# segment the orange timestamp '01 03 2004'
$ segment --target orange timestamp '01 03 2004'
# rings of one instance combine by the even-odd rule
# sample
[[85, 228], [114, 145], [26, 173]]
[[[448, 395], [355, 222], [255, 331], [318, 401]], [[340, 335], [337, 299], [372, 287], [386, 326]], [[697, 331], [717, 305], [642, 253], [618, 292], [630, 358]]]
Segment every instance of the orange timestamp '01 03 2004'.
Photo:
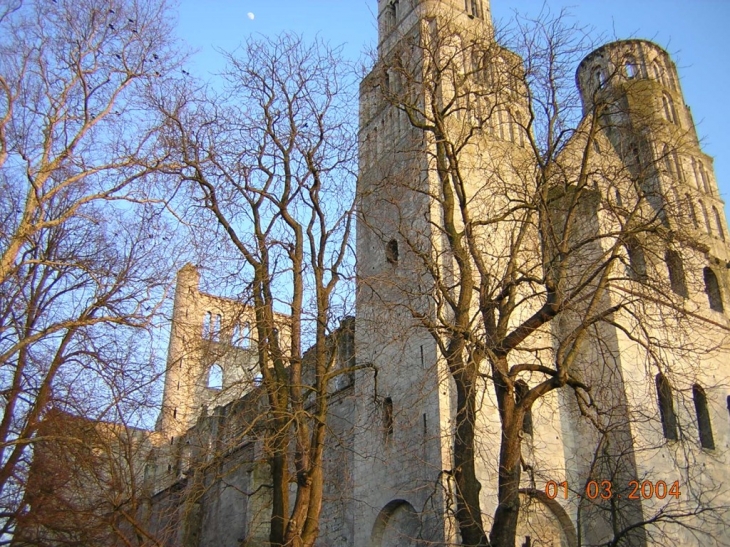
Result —
[[623, 497], [632, 500], [648, 499], [652, 498], [661, 499], [672, 497], [679, 499], [681, 494], [679, 480], [674, 481], [670, 484], [662, 480], [656, 482], [647, 480], [642, 481], [636, 480], [628, 481], [627, 487], [623, 488], [621, 493], [617, 493], [613, 481], [607, 480], [591, 480], [586, 483], [583, 490], [570, 489], [567, 481], [558, 482], [551, 480], [545, 484], [545, 493], [549, 499], [554, 499], [560, 495], [566, 500], [572, 494], [593, 500], [602, 499], [606, 500]]

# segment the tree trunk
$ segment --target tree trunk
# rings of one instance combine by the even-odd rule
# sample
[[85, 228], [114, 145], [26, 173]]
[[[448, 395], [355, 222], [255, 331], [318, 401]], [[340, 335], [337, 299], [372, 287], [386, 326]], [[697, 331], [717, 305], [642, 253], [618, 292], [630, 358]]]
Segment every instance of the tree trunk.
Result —
[[475, 374], [470, 370], [466, 370], [460, 365], [461, 370], [453, 375], [457, 389], [457, 403], [456, 426], [454, 441], [454, 477], [457, 489], [457, 506], [456, 517], [462, 538], [462, 546], [467, 547], [483, 547], [489, 545], [483, 526], [479, 499], [481, 485], [477, 479], [475, 469], [475, 449], [476, 409]]

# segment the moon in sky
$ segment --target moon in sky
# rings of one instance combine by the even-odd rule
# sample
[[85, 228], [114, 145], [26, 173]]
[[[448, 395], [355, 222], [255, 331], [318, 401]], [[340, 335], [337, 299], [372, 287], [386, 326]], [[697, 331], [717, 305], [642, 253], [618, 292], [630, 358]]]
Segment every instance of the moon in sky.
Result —
[[250, 20], [254, 20], [255, 16], [256, 15], [252, 12], [248, 12], [247, 15]]

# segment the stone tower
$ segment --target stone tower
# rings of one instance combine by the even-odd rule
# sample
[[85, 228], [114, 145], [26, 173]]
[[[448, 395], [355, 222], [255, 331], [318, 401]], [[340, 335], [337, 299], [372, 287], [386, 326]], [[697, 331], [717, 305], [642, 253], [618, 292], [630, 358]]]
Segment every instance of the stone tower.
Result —
[[166, 369], [162, 408], [155, 429], [170, 439], [171, 446], [176, 439], [194, 425], [205, 409], [225, 404], [244, 395], [255, 383], [257, 358], [255, 348], [255, 336], [251, 328], [253, 321], [253, 310], [237, 301], [208, 294], [199, 289], [200, 275], [195, 266], [187, 264], [178, 272]]
[[[435, 341], [415, 317], [439, 313], [438, 304], [429, 297], [428, 276], [417, 253], [429, 253], [448, 279], [452, 258], [444, 247], [443, 232], [433, 227], [443, 222], [431, 198], [437, 194], [434, 167], [438, 160], [435, 143], [413, 127], [403, 101], [410, 101], [415, 110], [429, 99], [457, 105], [452, 122], [465, 128], [471, 123], [485, 126], [481, 135], [472, 139], [461, 156], [470, 200], [492, 210], [508, 206], [509, 199], [483, 183], [497, 172], [496, 165], [521, 165], [529, 156], [526, 140], [516, 126], [525, 119], [527, 108], [520, 87], [521, 59], [494, 42], [489, 1], [428, 0], [411, 2], [379, 1], [379, 62], [361, 84], [360, 135], [359, 223], [357, 232], [358, 280], [356, 343], [359, 364], [377, 367], [376, 379], [366, 370], [356, 380], [358, 419], [355, 429], [354, 499], [358, 501], [355, 546], [453, 544], [459, 535], [451, 518], [449, 470], [453, 469], [452, 440], [456, 395]], [[494, 475], [495, 447], [499, 445], [497, 408], [487, 392], [480, 392], [479, 430], [484, 434], [476, 471], [485, 486]], [[430, 55], [462, 50], [473, 52], [453, 77], [460, 85], [477, 91], [461, 96], [449, 89], [413, 85], [426, 80], [437, 61]], [[504, 263], [507, 232], [489, 232], [495, 262]], [[555, 517], [552, 521], [535, 516], [534, 521], [556, 538], [565, 535]], [[544, 457], [562, 457], [562, 446], [553, 436], [545, 441]], [[481, 503], [486, 515], [494, 512], [494, 492], [483, 489]], [[506, 168], [498, 173], [503, 185], [519, 186], [516, 172]]]

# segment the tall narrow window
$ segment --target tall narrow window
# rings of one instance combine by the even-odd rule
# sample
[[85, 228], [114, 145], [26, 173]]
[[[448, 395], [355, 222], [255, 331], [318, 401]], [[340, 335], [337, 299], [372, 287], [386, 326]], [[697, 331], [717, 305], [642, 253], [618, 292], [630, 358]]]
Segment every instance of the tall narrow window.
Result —
[[725, 242], [725, 234], [720, 215], [718, 209], [713, 205], [713, 212], [718, 233], [721, 239]]
[[645, 256], [643, 248], [635, 238], [631, 237], [627, 242], [626, 245], [629, 261], [629, 273], [631, 278], [638, 280], [644, 280], [647, 274]]
[[639, 74], [638, 66], [635, 58], [631, 56], [628, 56], [625, 61], [625, 71], [627, 78], [631, 79], [636, 78]]
[[708, 297], [710, 307], [713, 311], [723, 312], [724, 310], [722, 295], [717, 277], [714, 271], [710, 267], [705, 267], [703, 271], [705, 287], [705, 291]]
[[668, 270], [671, 290], [677, 294], [686, 298], [688, 294], [682, 260], [679, 254], [673, 250], [667, 250], [665, 254], [665, 260]]
[[662, 93], [662, 102], [664, 118], [671, 123], [677, 123], [676, 113], [673, 101], [670, 95], [666, 93]]
[[399, 259], [399, 254], [398, 243], [396, 239], [391, 239], [386, 245], [385, 251], [386, 259], [389, 263], [393, 264], [397, 264]]
[[392, 2], [386, 6], [385, 13], [385, 26], [387, 33], [395, 28], [397, 20], [396, 6], [396, 2]]
[[730, 396], [727, 396], [726, 400], [726, 404], [728, 412], [730, 413]]
[[596, 89], [600, 89], [605, 83], [605, 73], [601, 67], [595, 67], [592, 74], [593, 78], [594, 86], [595, 84]]
[[684, 182], [684, 175], [680, 160], [675, 150], [671, 152], [672, 162], [675, 168], [675, 175], [679, 181]]
[[387, 396], [383, 403], [383, 426], [384, 434], [386, 441], [392, 438], [394, 427], [393, 406], [393, 402], [391, 398]]
[[715, 446], [706, 395], [702, 387], [696, 384], [693, 387], [693, 397], [697, 420], [700, 442], [702, 447], [708, 449], [714, 449]]
[[[515, 384], [515, 393], [516, 403], [520, 404], [527, 394], [529, 390], [529, 388], [526, 382], [522, 380], [518, 380]], [[522, 431], [527, 434], [532, 435], [533, 433], [533, 426], [532, 409], [530, 408], [525, 409], [522, 426]]]
[[663, 70], [661, 66], [656, 59], [652, 64], [653, 74], [656, 81], [666, 86], [666, 81]]
[[465, 0], [467, 14], [468, 13], [471, 17], [482, 18], [481, 0]]
[[673, 395], [671, 386], [666, 378], [663, 374], [659, 373], [656, 377], [656, 386], [661, 420], [664, 437], [668, 440], [678, 440], [677, 429], [677, 422], [673, 402]]
[[208, 388], [218, 390], [222, 389], [223, 385], [223, 370], [221, 366], [217, 364], [213, 364], [209, 369], [207, 385]]
[[712, 193], [708, 175], [702, 163], [698, 161], [698, 167], [702, 183], [705, 193], [710, 194]]

